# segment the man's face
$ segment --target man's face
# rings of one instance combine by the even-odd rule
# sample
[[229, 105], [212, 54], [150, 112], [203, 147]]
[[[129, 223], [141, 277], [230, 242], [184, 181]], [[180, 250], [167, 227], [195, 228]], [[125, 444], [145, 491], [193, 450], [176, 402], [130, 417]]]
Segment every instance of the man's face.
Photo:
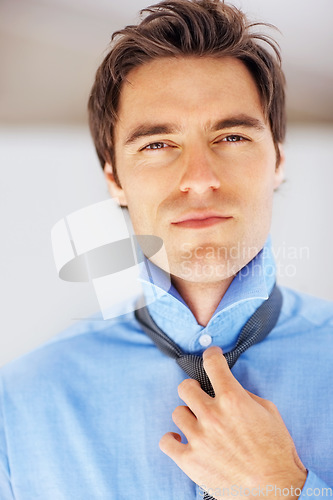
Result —
[[[264, 116], [257, 88], [252, 76], [241, 61], [231, 58], [188, 57], [184, 58], [161, 58], [131, 71], [122, 89], [119, 107], [119, 119], [115, 128], [115, 154], [117, 171], [121, 186], [117, 186], [113, 178], [110, 165], [104, 166], [111, 194], [128, 206], [135, 233], [159, 236], [164, 242], [172, 275], [191, 281], [207, 282], [225, 279], [233, 275], [253, 258], [263, 246], [270, 228], [273, 193], [282, 181], [282, 165], [276, 165], [276, 153], [269, 125]], [[165, 266], [157, 260], [156, 265]]]

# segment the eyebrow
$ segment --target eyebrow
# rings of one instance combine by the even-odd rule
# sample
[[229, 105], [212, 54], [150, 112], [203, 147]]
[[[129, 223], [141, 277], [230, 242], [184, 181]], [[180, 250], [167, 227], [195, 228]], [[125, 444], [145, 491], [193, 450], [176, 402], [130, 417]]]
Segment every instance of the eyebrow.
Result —
[[[133, 143], [138, 139], [142, 137], [147, 137], [162, 134], [170, 134], [179, 133], [182, 129], [174, 125], [166, 123], [164, 124], [143, 124], [145, 123], [139, 125], [128, 134], [125, 141], [125, 145], [129, 145]], [[217, 121], [205, 127], [206, 129], [214, 131], [214, 132], [228, 128], [239, 127], [254, 128], [260, 131], [265, 130], [265, 125], [261, 120], [244, 114], [243, 114], [223, 119]]]
[[141, 137], [145, 137], [162, 134], [170, 134], [179, 132], [181, 129], [170, 124], [141, 124], [132, 131], [130, 133], [127, 137], [125, 141], [125, 145], [129, 145], [134, 142]]
[[216, 131], [221, 130], [228, 128], [239, 127], [254, 128], [262, 132], [265, 128], [265, 123], [258, 119], [245, 114], [241, 114], [236, 116], [223, 119], [213, 123], [210, 127], [212, 131]]

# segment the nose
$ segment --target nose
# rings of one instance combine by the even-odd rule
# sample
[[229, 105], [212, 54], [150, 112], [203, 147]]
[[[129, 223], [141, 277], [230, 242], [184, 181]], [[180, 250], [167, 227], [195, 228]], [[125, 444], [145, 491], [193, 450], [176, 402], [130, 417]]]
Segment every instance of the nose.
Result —
[[209, 158], [209, 152], [200, 151], [198, 147], [194, 147], [192, 152], [187, 152], [183, 157], [183, 173], [181, 178], [179, 187], [181, 192], [192, 192], [201, 195], [210, 190], [217, 190], [220, 186], [220, 181], [213, 167], [213, 163], [212, 158]]

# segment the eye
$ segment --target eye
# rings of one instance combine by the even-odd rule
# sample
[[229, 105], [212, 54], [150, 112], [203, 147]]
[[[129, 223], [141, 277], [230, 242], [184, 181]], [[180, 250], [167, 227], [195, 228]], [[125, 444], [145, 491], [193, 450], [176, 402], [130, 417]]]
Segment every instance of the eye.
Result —
[[225, 142], [238, 142], [245, 141], [248, 140], [243, 137], [244, 136], [237, 135], [229, 135], [225, 137], [220, 141]]
[[169, 147], [169, 145], [163, 142], [157, 142], [149, 144], [143, 148], [141, 149], [144, 150], [153, 150], [164, 149], [168, 147]]

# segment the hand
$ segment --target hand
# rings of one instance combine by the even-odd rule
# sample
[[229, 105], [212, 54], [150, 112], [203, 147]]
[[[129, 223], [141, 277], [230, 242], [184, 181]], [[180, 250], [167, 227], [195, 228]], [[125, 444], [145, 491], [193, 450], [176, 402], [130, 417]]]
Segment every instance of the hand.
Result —
[[[235, 485], [241, 488], [258, 492], [258, 488], [264, 489], [266, 497], [272, 496], [276, 499], [278, 490], [266, 490], [266, 485], [289, 489], [290, 493], [282, 496], [298, 497], [306, 479], [307, 471], [298, 456], [292, 439], [275, 405], [271, 402], [246, 391], [233, 376], [219, 347], [210, 347], [203, 354], [204, 367], [215, 391], [215, 398], [212, 398], [202, 390], [198, 382], [192, 379], [186, 379], [178, 387], [179, 396], [188, 406], [178, 406], [172, 414], [173, 420], [186, 437], [188, 443], [181, 443], [181, 435], [170, 432], [164, 435], [160, 441], [160, 448], [166, 454], [196, 483], [204, 488], [211, 495], [218, 499], [223, 497], [223, 488], [230, 488]], [[247, 490], [246, 496], [251, 496]]]

